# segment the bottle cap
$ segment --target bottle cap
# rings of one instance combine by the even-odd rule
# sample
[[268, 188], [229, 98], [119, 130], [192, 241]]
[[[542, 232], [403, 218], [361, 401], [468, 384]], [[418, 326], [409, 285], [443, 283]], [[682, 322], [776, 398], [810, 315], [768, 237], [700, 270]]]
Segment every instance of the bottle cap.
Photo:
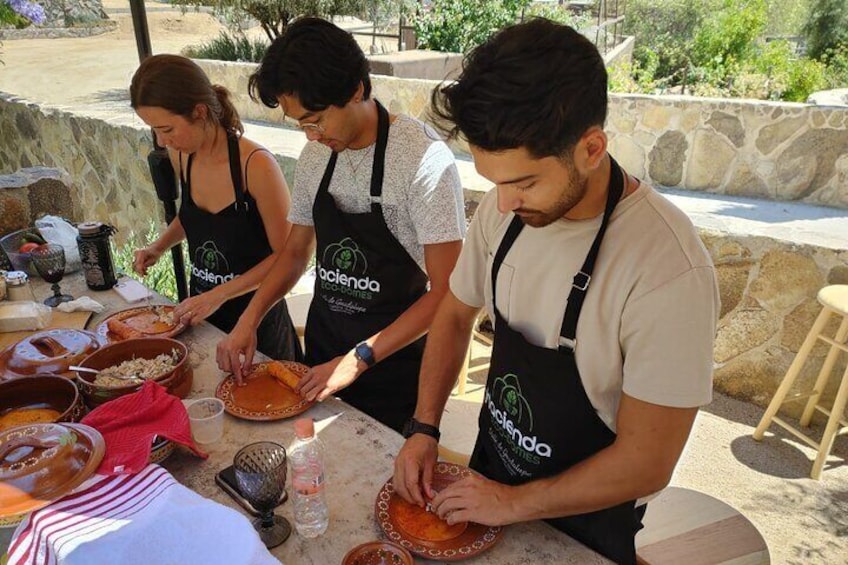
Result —
[[314, 428], [314, 421], [310, 418], [302, 418], [295, 421], [294, 425], [296, 437], [300, 439], [307, 439], [312, 437], [315, 435]]
[[28, 283], [28, 276], [26, 272], [20, 271], [9, 271], [5, 273], [5, 280], [9, 285], [14, 286], [22, 285]]
[[103, 224], [100, 222], [83, 222], [78, 225], [78, 230], [80, 234], [85, 235], [94, 235], [99, 234], [102, 228]]

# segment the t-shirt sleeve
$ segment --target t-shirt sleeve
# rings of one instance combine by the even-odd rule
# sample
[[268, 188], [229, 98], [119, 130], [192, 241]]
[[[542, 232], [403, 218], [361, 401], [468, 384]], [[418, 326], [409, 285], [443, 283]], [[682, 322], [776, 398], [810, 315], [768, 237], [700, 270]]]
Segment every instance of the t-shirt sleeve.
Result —
[[622, 315], [621, 340], [624, 358], [623, 375], [623, 391], [632, 397], [659, 405], [677, 407], [695, 407], [708, 404], [712, 397], [713, 350], [719, 306], [719, 300], [714, 270], [710, 265], [692, 268], [644, 295], [628, 302]]
[[485, 285], [487, 280], [489, 249], [490, 231], [498, 217], [491, 218], [496, 211], [491, 205], [493, 200], [488, 193], [479, 206], [470, 224], [460, 256], [450, 278], [450, 288], [452, 292], [460, 301], [469, 306], [481, 309], [485, 304]]
[[312, 210], [314, 200], [321, 177], [316, 176], [316, 170], [322, 177], [326, 164], [321, 166], [320, 152], [315, 151], [311, 144], [307, 144], [302, 151], [295, 168], [294, 180], [291, 194], [292, 200], [288, 218], [291, 223], [306, 226], [314, 225]]
[[414, 175], [410, 189], [408, 202], [409, 210], [419, 243], [423, 245], [434, 244], [462, 240], [465, 234], [466, 228], [462, 186], [453, 154], [444, 142], [432, 142], [426, 150]]

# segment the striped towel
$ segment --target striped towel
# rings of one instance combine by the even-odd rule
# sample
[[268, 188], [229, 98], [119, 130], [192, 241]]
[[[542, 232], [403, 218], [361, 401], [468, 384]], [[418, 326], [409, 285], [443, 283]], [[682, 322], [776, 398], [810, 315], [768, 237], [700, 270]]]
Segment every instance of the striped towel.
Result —
[[69, 495], [31, 514], [18, 527], [10, 544], [8, 565], [49, 565], [56, 564], [81, 565], [118, 564], [124, 565], [231, 564], [263, 565], [280, 563], [266, 549], [249, 521], [236, 511], [205, 498], [181, 485], [164, 469], [156, 465], [149, 465], [136, 475], [94, 476]]

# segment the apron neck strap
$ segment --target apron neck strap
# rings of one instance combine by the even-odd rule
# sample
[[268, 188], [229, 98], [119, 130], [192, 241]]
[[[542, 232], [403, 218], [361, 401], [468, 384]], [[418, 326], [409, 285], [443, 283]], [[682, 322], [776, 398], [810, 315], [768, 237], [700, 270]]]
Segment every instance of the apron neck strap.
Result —
[[493, 307], [496, 317], [502, 317], [498, 309], [496, 301], [496, 282], [500, 268], [506, 255], [525, 225], [519, 216], [515, 215], [502, 239], [494, 257], [492, 267], [492, 293]]
[[[374, 98], [378, 114], [378, 127], [376, 145], [373, 160], [370, 184], [371, 212], [382, 212], [381, 202], [382, 188], [384, 178], [385, 158], [389, 129], [389, 114], [379, 101]], [[334, 172], [338, 157], [338, 152], [332, 152], [320, 183], [318, 193], [327, 193]]]
[[240, 151], [238, 139], [233, 133], [228, 131], [227, 134], [228, 152], [230, 173], [234, 189], [236, 207], [236, 211], [248, 211], [248, 205], [245, 199], [240, 159]]
[[370, 186], [371, 204], [372, 212], [381, 212], [381, 203], [382, 187], [384, 178], [385, 158], [385, 153], [387, 145], [389, 129], [389, 114], [379, 101], [375, 99], [378, 115], [378, 127], [376, 145], [373, 162]]
[[576, 346], [576, 328], [580, 313], [589, 287], [601, 244], [613, 212], [624, 191], [624, 180], [623, 171], [615, 160], [610, 155], [610, 175], [607, 188], [607, 197], [604, 214], [601, 225], [589, 251], [579, 272], [574, 276], [560, 333], [560, 351], [567, 350], [574, 350]]

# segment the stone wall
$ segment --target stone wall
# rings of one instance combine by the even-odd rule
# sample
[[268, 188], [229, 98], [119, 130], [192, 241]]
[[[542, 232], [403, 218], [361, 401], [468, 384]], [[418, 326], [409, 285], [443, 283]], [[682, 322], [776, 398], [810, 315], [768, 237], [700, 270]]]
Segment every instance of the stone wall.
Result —
[[[765, 406], [771, 398], [821, 309], [816, 297], [817, 291], [827, 284], [848, 284], [848, 254], [847, 250], [795, 244], [763, 237], [701, 231], [702, 239], [710, 252], [716, 267], [721, 296], [722, 308], [714, 355], [715, 364], [714, 383], [715, 389], [737, 398]], [[815, 346], [796, 384], [796, 390], [810, 390], [829, 348], [821, 342]], [[824, 397], [833, 400], [839, 379], [832, 378]], [[804, 402], [795, 402], [786, 406], [787, 412], [799, 416]], [[841, 355], [832, 374], [841, 375], [846, 365], [846, 355]], [[836, 333], [838, 321], [834, 318], [826, 331], [832, 338]]]
[[611, 152], [629, 171], [658, 185], [775, 200], [800, 201], [848, 209], [848, 109], [816, 106], [803, 104], [682, 97], [623, 96], [613, 95], [608, 124]]
[[160, 205], [152, 185], [146, 159], [151, 147], [149, 132], [137, 126], [117, 125], [97, 118], [81, 116], [55, 109], [44, 109], [34, 104], [23, 103], [7, 96], [0, 97], [0, 174], [12, 173], [22, 168], [37, 166], [63, 168], [73, 181], [71, 185], [71, 198], [77, 205], [74, 219], [86, 221], [94, 220], [112, 223], [119, 228], [118, 242], [122, 242], [130, 230], [146, 231], [148, 218], [160, 218]]
[[[803, 104], [739, 100], [706, 99], [693, 97], [622, 95], [612, 94], [607, 125], [611, 152], [629, 172], [660, 186], [777, 200], [798, 201], [848, 209], [848, 108], [826, 107]], [[401, 112], [426, 120], [431, 91], [440, 81], [404, 79], [372, 75], [374, 93], [392, 112]], [[271, 110], [251, 102], [246, 93], [247, 78], [254, 68], [253, 64], [198, 61], [213, 81], [225, 85], [235, 93], [238, 109], [245, 118], [281, 123], [283, 114], [277, 109]], [[465, 148], [454, 144], [454, 149], [462, 152]]]

